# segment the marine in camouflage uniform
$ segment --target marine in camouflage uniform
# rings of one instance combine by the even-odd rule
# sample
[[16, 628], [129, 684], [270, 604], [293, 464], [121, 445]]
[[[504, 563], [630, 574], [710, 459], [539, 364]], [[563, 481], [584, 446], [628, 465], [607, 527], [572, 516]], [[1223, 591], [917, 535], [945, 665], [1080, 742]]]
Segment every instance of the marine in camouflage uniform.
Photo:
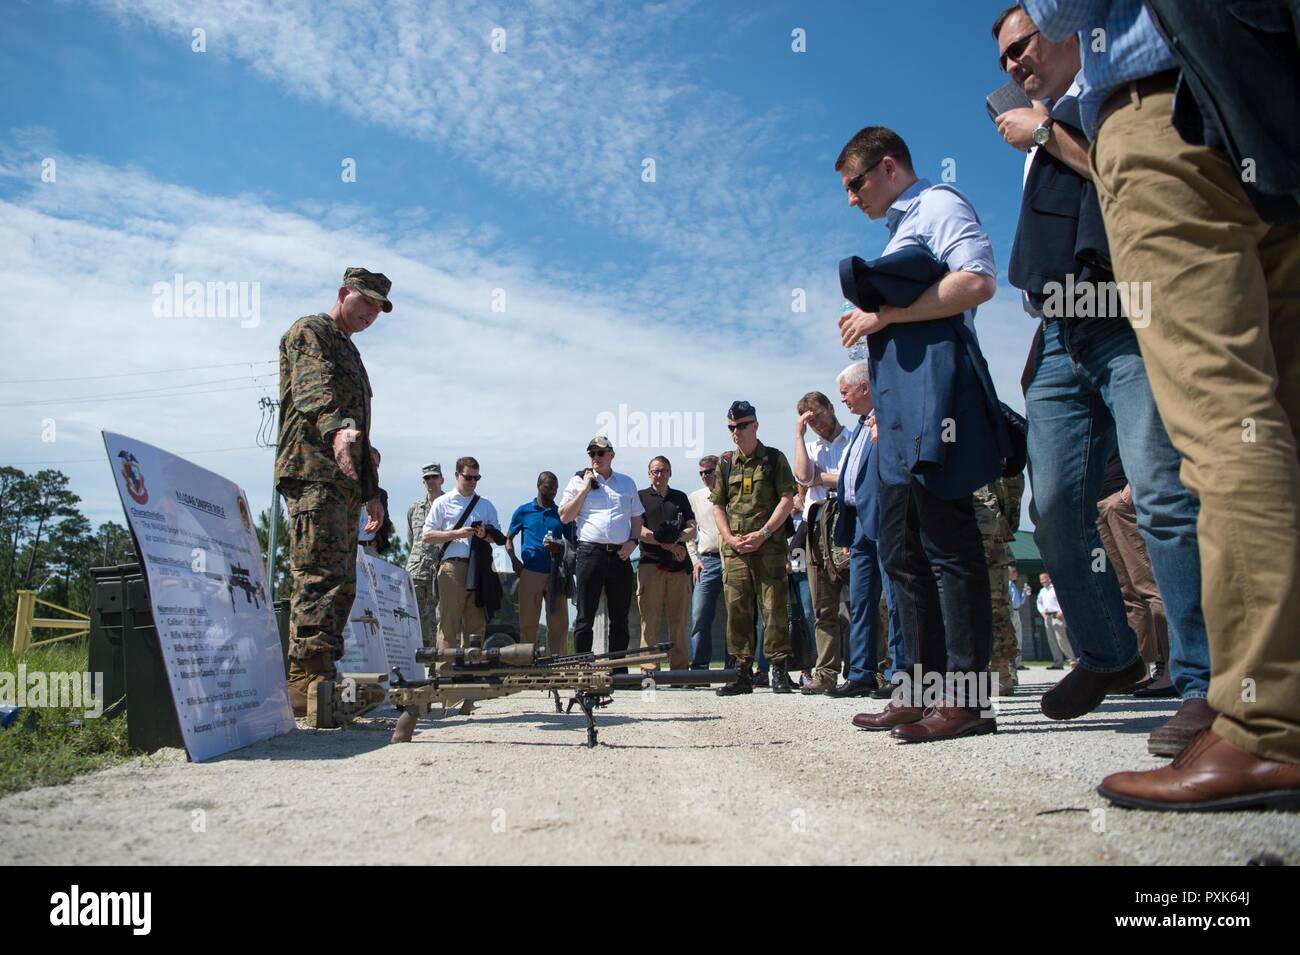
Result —
[[435, 579], [441, 552], [440, 545], [425, 543], [422, 538], [424, 521], [433, 502], [441, 493], [442, 475], [440, 464], [425, 465], [422, 471], [422, 478], [425, 483], [426, 494], [410, 506], [407, 513], [407, 528], [411, 544], [406, 568], [410, 575], [415, 592], [421, 623], [422, 644], [426, 647], [435, 646], [438, 611], [438, 593]]
[[[371, 420], [371, 387], [361, 357], [349, 336], [370, 326], [380, 310], [392, 311], [387, 296], [391, 283], [385, 276], [357, 268], [348, 268], [331, 312], [300, 317], [283, 336], [279, 345], [280, 413], [275, 472], [278, 492], [285, 498], [288, 513], [291, 582], [289, 657], [289, 697], [296, 716], [308, 715], [309, 690], [317, 680], [335, 678], [335, 661], [343, 655], [343, 636], [356, 591], [357, 514], [363, 502], [378, 508], [378, 473], [369, 439]], [[336, 436], [349, 454], [353, 475], [348, 474], [335, 458]]]
[[[785, 662], [790, 652], [788, 623], [787, 546], [784, 528], [797, 488], [790, 465], [782, 452], [762, 445], [756, 438], [757, 420], [753, 406], [748, 401], [736, 401], [728, 412], [737, 449], [724, 455], [710, 496], [722, 537], [723, 593], [727, 615], [727, 651], [736, 658], [741, 675], [735, 684], [718, 689], [719, 696], [752, 692], [752, 663], [755, 653], [755, 597], [764, 618], [764, 651], [771, 664], [768, 682], [775, 692], [789, 692]], [[741, 553], [734, 544], [752, 535], [766, 539], [754, 550]]]
[[1024, 484], [1023, 475], [1002, 478], [977, 490], [973, 496], [974, 511], [981, 534], [988, 566], [992, 603], [993, 636], [989, 672], [998, 675], [1002, 695], [1011, 695], [1018, 683], [1015, 662], [1018, 650], [1008, 592], [1008, 572], [1012, 559], [1009, 546], [1018, 527]]

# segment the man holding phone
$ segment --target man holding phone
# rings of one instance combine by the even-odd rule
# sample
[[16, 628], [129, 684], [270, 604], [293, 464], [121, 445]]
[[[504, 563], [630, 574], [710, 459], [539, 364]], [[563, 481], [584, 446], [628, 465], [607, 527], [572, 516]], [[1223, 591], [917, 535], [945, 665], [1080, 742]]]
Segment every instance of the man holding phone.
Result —
[[1020, 151], [1037, 143], [1027, 162], [1020, 219], [1008, 269], [1008, 280], [1023, 292], [1026, 312], [1042, 321], [1024, 375], [1032, 497], [1037, 514], [1035, 537], [1052, 580], [1080, 664], [1042, 697], [1041, 711], [1051, 719], [1074, 719], [1096, 709], [1107, 694], [1125, 691], [1146, 674], [1115, 572], [1109, 564], [1096, 572], [1093, 555], [1104, 552], [1096, 526], [1105, 466], [1117, 449], [1132, 483], [1138, 527], [1150, 555], [1154, 577], [1165, 601], [1171, 646], [1171, 674], [1183, 701], [1177, 715], [1152, 733], [1147, 744], [1152, 755], [1175, 756], [1215, 717], [1208, 704], [1209, 650], [1202, 608], [1196, 501], [1179, 480], [1179, 459], [1157, 410], [1134, 328], [1119, 310], [1085, 306], [1087, 298], [1068, 300], [1058, 290], [1073, 289], [1098, 304], [1114, 301], [1110, 249], [1087, 156], [1080, 111], [1080, 51], [1074, 34], [1055, 44], [1042, 35], [1022, 6], [1009, 7], [993, 24], [1001, 68], [1037, 102], [1032, 109], [1013, 109], [996, 118], [1006, 142]]
[[562, 523], [576, 522], [578, 542], [575, 575], [577, 613], [574, 628], [574, 650], [580, 653], [592, 651], [593, 627], [601, 596], [605, 595], [609, 625], [609, 652], [626, 650], [630, 641], [629, 614], [634, 587], [634, 577], [630, 561], [644, 522], [644, 507], [635, 482], [628, 476], [611, 470], [615, 454], [608, 436], [596, 435], [586, 447], [592, 465], [568, 480], [560, 502], [559, 516]]
[[[457, 459], [455, 467], [456, 489], [443, 495], [432, 504], [424, 524], [422, 538], [426, 545], [443, 545], [442, 562], [437, 572], [440, 614], [438, 638], [439, 649], [482, 645], [486, 626], [484, 610], [477, 605], [474, 594], [468, 587], [471, 538], [487, 538], [491, 527], [500, 535], [498, 515], [494, 505], [477, 494], [478, 484], [482, 476], [479, 464], [475, 458], [467, 456]], [[446, 669], [445, 664], [438, 664], [439, 672]]]

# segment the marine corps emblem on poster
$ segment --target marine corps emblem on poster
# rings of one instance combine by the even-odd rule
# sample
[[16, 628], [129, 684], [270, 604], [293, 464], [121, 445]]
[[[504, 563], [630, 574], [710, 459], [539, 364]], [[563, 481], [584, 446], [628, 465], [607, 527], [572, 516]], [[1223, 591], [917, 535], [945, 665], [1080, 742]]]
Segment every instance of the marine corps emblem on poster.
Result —
[[126, 489], [128, 494], [137, 504], [144, 505], [148, 503], [148, 492], [145, 482], [143, 472], [136, 457], [130, 451], [122, 450], [117, 456], [122, 459], [121, 473], [124, 479]]

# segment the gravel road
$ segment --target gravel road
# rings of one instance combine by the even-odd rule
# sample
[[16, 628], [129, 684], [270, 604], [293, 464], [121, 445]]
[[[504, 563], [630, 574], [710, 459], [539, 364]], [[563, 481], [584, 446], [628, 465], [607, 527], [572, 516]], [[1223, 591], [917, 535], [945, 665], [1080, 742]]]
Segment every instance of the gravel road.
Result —
[[587, 750], [581, 715], [557, 716], [547, 698], [534, 693], [483, 703], [473, 716], [423, 720], [412, 744], [387, 746], [392, 719], [365, 719], [342, 731], [300, 730], [203, 764], [188, 764], [180, 751], [165, 751], [60, 785], [0, 799], [0, 852], [9, 864], [278, 863], [900, 863], [1239, 864], [1266, 852], [1300, 864], [1300, 817], [1281, 813], [1157, 814], [1109, 808], [1093, 789], [1105, 772], [1158, 765], [1145, 751], [1146, 734], [1175, 710], [1175, 702], [1112, 697], [1086, 719], [1054, 725], [1039, 713], [1037, 697], [1060, 672], [1034, 669], [1016, 696], [1000, 700], [998, 734], [942, 744], [907, 745], [851, 727], [852, 713], [883, 708], [883, 702], [756, 694], [724, 700], [703, 689], [621, 693], [598, 717], [601, 746]]

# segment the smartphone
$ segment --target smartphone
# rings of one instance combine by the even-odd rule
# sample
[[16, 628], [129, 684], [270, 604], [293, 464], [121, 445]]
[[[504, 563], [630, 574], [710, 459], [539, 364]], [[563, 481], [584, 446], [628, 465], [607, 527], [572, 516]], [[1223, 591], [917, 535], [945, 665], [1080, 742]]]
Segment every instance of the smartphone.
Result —
[[1032, 101], [1014, 81], [1010, 81], [986, 96], [986, 106], [990, 119], [996, 122], [997, 117], [1011, 109], [1033, 107]]

